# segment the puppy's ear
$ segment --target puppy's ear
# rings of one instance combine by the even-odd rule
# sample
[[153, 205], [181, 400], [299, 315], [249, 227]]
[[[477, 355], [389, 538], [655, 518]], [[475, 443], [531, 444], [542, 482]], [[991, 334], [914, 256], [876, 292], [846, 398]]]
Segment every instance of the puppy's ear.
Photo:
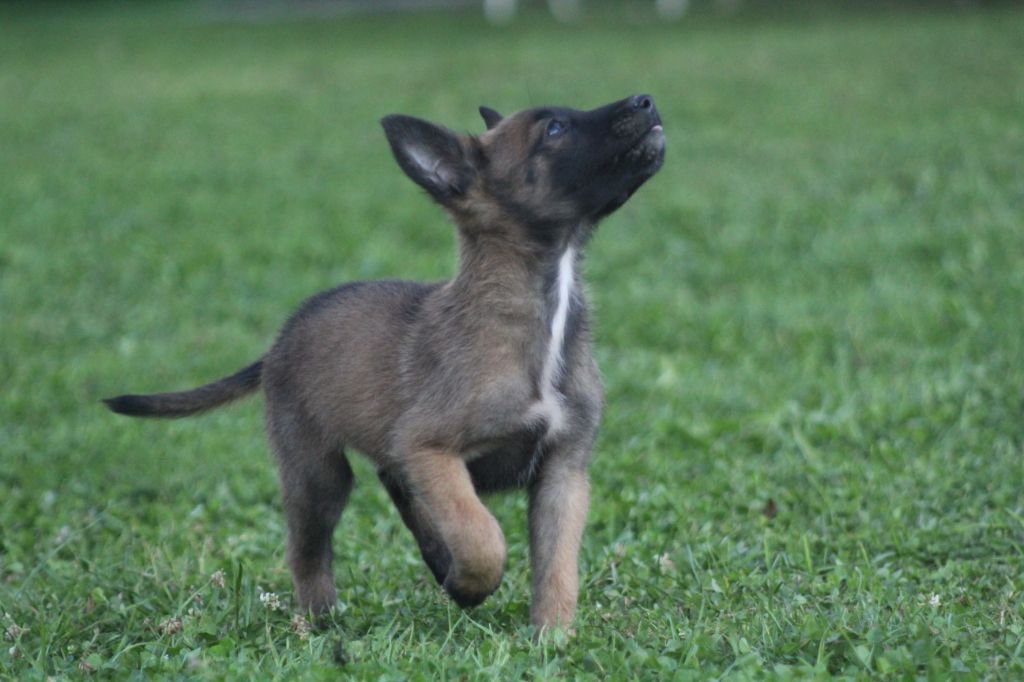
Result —
[[495, 110], [485, 106], [479, 106], [479, 112], [485, 123], [487, 130], [491, 130], [500, 123], [503, 117], [500, 113]]
[[403, 115], [390, 115], [380, 120], [393, 153], [402, 170], [415, 182], [426, 190], [438, 203], [447, 204], [465, 193], [473, 179], [475, 172], [467, 157], [457, 135], [449, 130], [417, 118]]

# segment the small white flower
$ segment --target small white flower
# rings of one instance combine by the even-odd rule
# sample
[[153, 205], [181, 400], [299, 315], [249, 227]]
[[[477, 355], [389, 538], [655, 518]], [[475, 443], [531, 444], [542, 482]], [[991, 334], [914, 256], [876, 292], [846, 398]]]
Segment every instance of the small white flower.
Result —
[[267, 608], [271, 610], [281, 610], [282, 605], [278, 594], [271, 592], [262, 592], [259, 596], [261, 603]]
[[223, 570], [218, 570], [211, 575], [210, 580], [211, 584], [218, 589], [223, 589], [225, 586], [225, 575]]
[[664, 553], [657, 557], [660, 570], [664, 573], [670, 573], [674, 572], [676, 568], [668, 553]]
[[166, 636], [170, 636], [181, 632], [183, 628], [183, 621], [179, 618], [169, 618], [161, 622], [158, 627], [159, 631]]
[[292, 619], [291, 624], [293, 631], [298, 635], [299, 639], [304, 641], [307, 640], [312, 630], [312, 625], [302, 614], [295, 614]]
[[6, 638], [11, 641], [15, 641], [26, 631], [16, 624], [12, 624], [6, 628], [5, 633]]
[[929, 605], [934, 608], [938, 608], [941, 604], [940, 598], [938, 594], [933, 593], [929, 599]]

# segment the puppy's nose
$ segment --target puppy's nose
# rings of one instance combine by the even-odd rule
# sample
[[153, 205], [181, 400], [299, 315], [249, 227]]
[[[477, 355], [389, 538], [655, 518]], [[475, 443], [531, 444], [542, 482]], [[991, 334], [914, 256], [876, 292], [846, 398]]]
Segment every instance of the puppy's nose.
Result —
[[654, 104], [652, 96], [644, 94], [632, 96], [630, 99], [630, 105], [635, 110], [652, 112], [654, 109]]

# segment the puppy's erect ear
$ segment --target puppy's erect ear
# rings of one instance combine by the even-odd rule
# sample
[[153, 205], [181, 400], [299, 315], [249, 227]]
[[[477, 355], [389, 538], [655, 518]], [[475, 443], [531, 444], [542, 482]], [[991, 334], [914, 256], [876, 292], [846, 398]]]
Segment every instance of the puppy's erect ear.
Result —
[[414, 117], [399, 115], [390, 115], [383, 118], [381, 122], [394, 155], [399, 165], [410, 178], [426, 190], [439, 203], [446, 204], [466, 192], [474, 176], [474, 169], [469, 162], [456, 134], [444, 128]]
[[485, 123], [487, 130], [490, 130], [500, 123], [503, 118], [501, 114], [495, 110], [485, 106], [479, 106], [479, 112]]

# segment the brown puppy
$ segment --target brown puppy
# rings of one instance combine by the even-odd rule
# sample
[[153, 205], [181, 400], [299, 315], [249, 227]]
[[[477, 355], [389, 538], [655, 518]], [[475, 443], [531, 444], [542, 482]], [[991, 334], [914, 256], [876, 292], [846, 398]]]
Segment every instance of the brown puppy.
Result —
[[343, 449], [354, 449], [370, 457], [437, 581], [460, 606], [477, 605], [499, 586], [507, 557], [503, 532], [477, 494], [515, 487], [528, 488], [533, 597], [530, 620], [540, 628], [571, 624], [578, 597], [577, 557], [588, 506], [587, 468], [604, 400], [599, 373], [592, 356], [587, 305], [576, 273], [580, 252], [598, 221], [619, 207], [662, 166], [665, 136], [651, 96], [639, 95], [587, 112], [558, 108], [529, 109], [504, 119], [492, 109], [480, 108], [488, 130], [480, 136], [463, 136], [416, 118], [394, 115], [381, 121], [401, 169], [446, 209], [458, 228], [461, 262], [455, 279], [434, 285], [397, 281], [351, 283], [312, 297], [291, 317], [264, 358], [236, 374], [192, 391], [144, 396], [123, 396], [106, 401], [112, 411], [135, 416], [180, 417], [205, 411], [264, 388], [268, 435], [279, 465], [288, 529], [288, 557], [300, 609], [321, 613], [335, 606], [331, 539], [354, 479]]

